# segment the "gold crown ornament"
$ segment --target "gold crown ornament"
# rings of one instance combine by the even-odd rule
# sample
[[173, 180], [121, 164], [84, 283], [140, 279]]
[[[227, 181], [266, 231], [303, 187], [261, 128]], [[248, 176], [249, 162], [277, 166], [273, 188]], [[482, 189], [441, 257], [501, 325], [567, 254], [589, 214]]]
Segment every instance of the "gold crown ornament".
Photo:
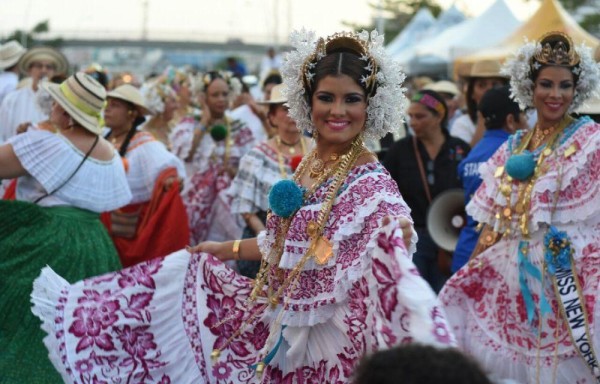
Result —
[[[556, 32], [550, 32], [542, 36], [540, 40], [543, 48], [534, 54], [533, 59], [536, 62], [542, 65], [554, 65], [572, 67], [580, 63], [580, 58], [575, 49], [572, 39], [564, 33], [554, 31]], [[551, 40], [549, 41], [543, 42], [546, 40]]]
[[355, 53], [360, 56], [361, 60], [365, 61], [365, 69], [367, 73], [361, 78], [361, 82], [364, 86], [367, 92], [367, 96], [372, 96], [376, 83], [376, 75], [378, 71], [378, 66], [376, 61], [373, 56], [369, 53], [369, 41], [361, 39], [358, 34], [351, 32], [339, 32], [324, 38], [319, 38], [314, 51], [305, 61], [302, 68], [302, 81], [306, 89], [312, 90], [315, 76], [314, 70], [320, 60], [330, 53], [340, 50], [348, 50]]

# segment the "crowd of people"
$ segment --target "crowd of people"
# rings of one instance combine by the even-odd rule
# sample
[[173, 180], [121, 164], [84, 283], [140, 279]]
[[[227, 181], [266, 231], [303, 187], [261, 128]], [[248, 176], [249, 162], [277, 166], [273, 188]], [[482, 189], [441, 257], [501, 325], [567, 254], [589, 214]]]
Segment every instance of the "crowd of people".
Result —
[[[567, 34], [552, 31], [522, 46], [506, 64], [490, 60], [479, 61], [461, 81], [407, 79], [399, 65], [386, 54], [381, 34], [341, 32], [324, 38], [304, 29], [290, 34], [292, 49], [282, 59], [271, 50], [261, 65], [260, 97], [244, 83], [245, 66], [231, 57], [223, 71], [196, 72], [170, 67], [138, 84], [132, 77], [113, 78], [97, 64], [69, 76], [69, 62], [58, 50], [47, 46], [26, 49], [13, 40], [0, 46], [0, 316], [0, 383], [392, 383], [569, 383], [600, 382], [597, 289], [600, 279], [599, 127], [593, 99], [600, 96], [600, 67], [589, 48], [575, 45]], [[437, 240], [430, 207], [455, 188], [464, 194], [464, 224], [456, 225], [456, 245], [449, 249]]]

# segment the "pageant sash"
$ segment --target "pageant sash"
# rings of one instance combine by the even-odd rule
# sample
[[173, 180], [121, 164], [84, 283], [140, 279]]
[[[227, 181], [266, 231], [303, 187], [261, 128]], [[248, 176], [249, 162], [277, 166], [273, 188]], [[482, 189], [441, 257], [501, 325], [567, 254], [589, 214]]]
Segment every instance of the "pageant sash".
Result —
[[570, 336], [579, 354], [589, 367], [597, 382], [600, 383], [600, 367], [593, 348], [593, 344], [589, 329], [588, 316], [579, 278], [577, 275], [572, 256], [574, 252], [567, 234], [551, 226], [545, 237], [545, 259], [548, 272], [552, 279], [556, 296], [558, 300], [562, 317], [567, 324]]

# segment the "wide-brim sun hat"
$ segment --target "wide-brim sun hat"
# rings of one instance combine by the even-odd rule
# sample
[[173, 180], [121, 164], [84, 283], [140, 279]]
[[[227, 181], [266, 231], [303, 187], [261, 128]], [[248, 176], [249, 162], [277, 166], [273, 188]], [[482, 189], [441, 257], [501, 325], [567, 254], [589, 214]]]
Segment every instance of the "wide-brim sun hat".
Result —
[[42, 46], [40, 47], [35, 47], [27, 51], [21, 58], [19, 62], [19, 70], [24, 74], [26, 74], [31, 64], [36, 61], [50, 61], [54, 63], [56, 68], [55, 70], [56, 74], [66, 73], [68, 69], [68, 62], [65, 56], [61, 52], [56, 49], [51, 47]]
[[482, 60], [474, 63], [468, 76], [468, 78], [509, 78], [506, 75], [501, 73], [502, 66], [500, 62], [496, 60]]
[[286, 96], [284, 96], [284, 92], [285, 86], [284, 84], [277, 84], [272, 88], [271, 92], [271, 96], [269, 100], [261, 101], [257, 103], [262, 104], [268, 105], [272, 104], [282, 104], [287, 102], [288, 101]]
[[12, 40], [0, 46], [0, 70], [3, 70], [7, 68], [11, 67], [17, 63], [26, 52], [27, 51], [19, 42]]
[[444, 93], [449, 94], [453, 96], [457, 96], [460, 94], [460, 90], [458, 88], [453, 82], [445, 80], [441, 80], [427, 85], [423, 87], [423, 90], [432, 90], [439, 93]]
[[151, 115], [153, 114], [148, 108], [145, 104], [143, 95], [139, 89], [134, 86], [130, 84], [124, 84], [120, 86], [109, 92], [108, 91], [107, 97], [119, 99], [130, 103], [134, 105], [142, 115]]
[[101, 112], [105, 104], [106, 98], [106, 90], [100, 83], [90, 76], [82, 72], [79, 72], [66, 79], [62, 84], [45, 83], [42, 85], [50, 94], [53, 98], [68, 114], [84, 128], [97, 135], [101, 134], [102, 128], [100, 125]]

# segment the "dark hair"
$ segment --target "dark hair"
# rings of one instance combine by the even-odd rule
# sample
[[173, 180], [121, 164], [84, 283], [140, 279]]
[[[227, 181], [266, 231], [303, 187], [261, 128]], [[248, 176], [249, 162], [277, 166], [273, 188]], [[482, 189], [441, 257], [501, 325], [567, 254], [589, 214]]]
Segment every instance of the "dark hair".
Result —
[[203, 83], [204, 81], [204, 89], [206, 92], [208, 88], [215, 80], [219, 79], [223, 79], [227, 84], [227, 82], [221, 74], [217, 71], [208, 71], [202, 78]]
[[465, 96], [466, 97], [467, 111], [470, 118], [473, 123], [476, 123], [477, 119], [477, 112], [478, 108], [477, 103], [473, 99], [474, 88], [475, 86], [475, 82], [480, 79], [493, 78], [501, 79], [505, 83], [503, 84], [508, 84], [508, 80], [503, 78], [499, 76], [492, 76], [488, 77], [475, 77], [469, 78], [467, 86], [467, 90]]
[[409, 344], [386, 350], [379, 351], [371, 355], [363, 357], [354, 373], [353, 384], [394, 384], [398, 383], [407, 384], [439, 383], [450, 384], [492, 384], [477, 363], [456, 349], [451, 348], [439, 349], [433, 347], [416, 344]]
[[263, 82], [262, 88], [264, 89], [268, 84], [273, 84], [277, 85], [282, 83], [283, 82], [281, 74], [277, 72], [278, 73], [272, 73], [267, 76]]
[[517, 122], [520, 120], [520, 108], [517, 102], [511, 99], [510, 94], [510, 87], [506, 84], [505, 86], [489, 89], [483, 96], [478, 107], [484, 119], [485, 126], [487, 130], [501, 129], [505, 128], [507, 116], [512, 114]]
[[448, 107], [446, 103], [444, 98], [437, 92], [432, 90], [420, 90], [415, 93], [411, 98], [411, 102], [415, 102], [421, 104], [436, 116], [440, 116], [440, 112], [432, 107], [423, 103], [419, 102], [420, 101], [416, 99], [420, 99], [424, 95], [429, 95], [442, 104], [444, 108], [444, 112], [442, 116], [441, 126], [443, 131], [447, 131], [448, 115]]
[[108, 84], [108, 77], [106, 73], [99, 71], [92, 71], [90, 72], [86, 72], [87, 74], [96, 80], [105, 88], [107, 88]]
[[[534, 82], [536, 81], [542, 69], [551, 66], [560, 66], [569, 69], [573, 77], [574, 83], [577, 84], [579, 79], [579, 75], [572, 71], [580, 65], [580, 61], [574, 65], [561, 65], [560, 63], [548, 62], [541, 62], [536, 60], [534, 55], [531, 60], [531, 66], [530, 79]], [[568, 52], [569, 52], [575, 49], [569, 39], [562, 34], [558, 33], [554, 33], [544, 36], [540, 42], [542, 47], [549, 45], [552, 50], [554, 50], [558, 44], [564, 44]]]
[[371, 74], [365, 68], [365, 61], [361, 60], [359, 56], [353, 51], [346, 49], [339, 49], [327, 54], [323, 59], [319, 60], [315, 68], [315, 75], [312, 84], [315, 84], [307, 91], [308, 104], [312, 106], [312, 97], [319, 81], [328, 76], [333, 76], [346, 75], [353, 79], [363, 90], [367, 97], [376, 94], [376, 84], [369, 93], [364, 84], [360, 81], [362, 77], [366, 77]]
[[119, 155], [122, 157], [125, 157], [129, 145], [133, 137], [137, 131], [137, 127], [145, 121], [145, 117], [137, 110], [137, 107], [132, 103], [122, 99], [117, 99], [125, 103], [130, 111], [138, 111], [138, 115], [134, 120], [131, 127], [127, 133], [119, 151]]

